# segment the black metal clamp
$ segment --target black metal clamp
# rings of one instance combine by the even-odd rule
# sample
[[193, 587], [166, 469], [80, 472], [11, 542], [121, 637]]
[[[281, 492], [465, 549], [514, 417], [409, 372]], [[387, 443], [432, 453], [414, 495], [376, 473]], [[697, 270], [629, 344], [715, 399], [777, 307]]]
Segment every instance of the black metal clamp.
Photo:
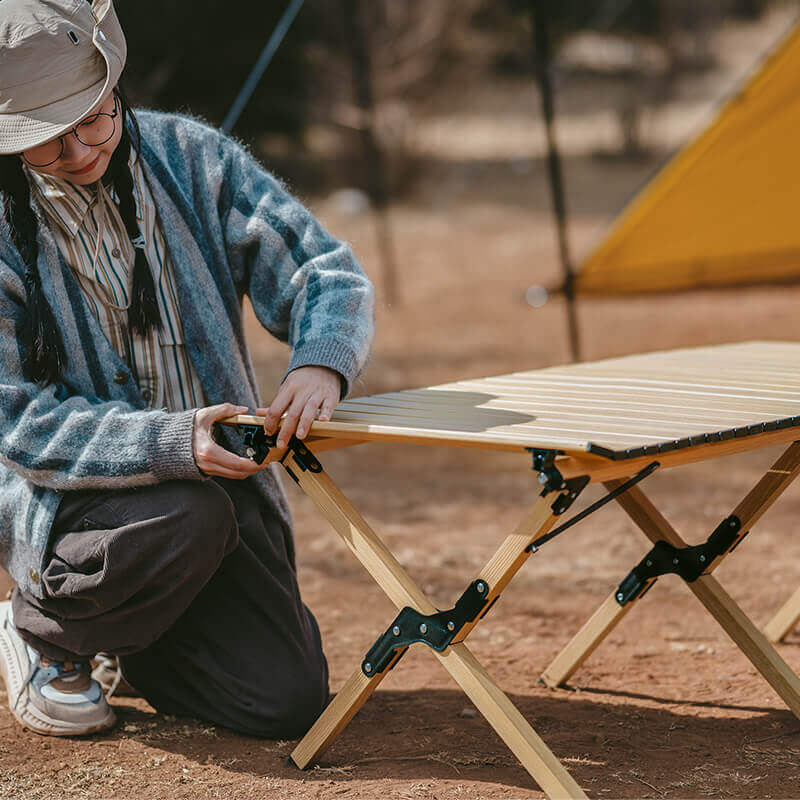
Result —
[[553, 503], [552, 508], [555, 515], [561, 515], [569, 508], [583, 489], [589, 482], [589, 476], [580, 476], [566, 480], [555, 465], [555, 457], [563, 451], [534, 448], [527, 448], [532, 454], [532, 469], [539, 472], [538, 479], [543, 488], [540, 495], [544, 496], [552, 492], [559, 492]]
[[644, 595], [659, 576], [667, 574], [676, 574], [688, 582], [694, 582], [709, 568], [714, 560], [736, 546], [743, 537], [740, 533], [741, 529], [741, 521], [736, 515], [731, 515], [718, 526], [705, 543], [678, 548], [664, 541], [658, 541], [640, 563], [636, 565], [619, 585], [615, 596], [618, 603], [622, 606]]
[[445, 650], [464, 626], [477, 618], [488, 604], [489, 588], [487, 583], [479, 579], [470, 584], [456, 603], [454, 608], [429, 615], [424, 615], [410, 607], [404, 607], [386, 631], [375, 642], [365, 656], [362, 665], [362, 671], [368, 678], [380, 674], [390, 665], [396, 652], [420, 641], [438, 652]]
[[[270, 448], [277, 446], [277, 432], [267, 435], [263, 426], [256, 424], [236, 424], [236, 428], [240, 431], [247, 449], [247, 456], [260, 465], [267, 458]], [[297, 482], [299, 481], [287, 462], [287, 457], [291, 454], [293, 462], [302, 470], [318, 473], [322, 471], [322, 465], [297, 436], [291, 435], [286, 450], [280, 461], [290, 476]]]

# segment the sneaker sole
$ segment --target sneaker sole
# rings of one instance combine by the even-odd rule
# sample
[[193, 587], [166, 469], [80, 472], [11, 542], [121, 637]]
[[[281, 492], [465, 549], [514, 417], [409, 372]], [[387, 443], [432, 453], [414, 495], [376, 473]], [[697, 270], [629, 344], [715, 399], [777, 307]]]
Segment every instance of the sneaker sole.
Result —
[[81, 736], [106, 730], [115, 724], [116, 716], [109, 706], [106, 718], [91, 726], [70, 726], [63, 721], [51, 718], [23, 697], [19, 698], [22, 709], [12, 707], [13, 702], [21, 688], [26, 676], [22, 675], [19, 668], [20, 659], [14, 643], [7, 634], [3, 618], [0, 622], [0, 671], [5, 683], [10, 712], [24, 728], [41, 735], [56, 736]]

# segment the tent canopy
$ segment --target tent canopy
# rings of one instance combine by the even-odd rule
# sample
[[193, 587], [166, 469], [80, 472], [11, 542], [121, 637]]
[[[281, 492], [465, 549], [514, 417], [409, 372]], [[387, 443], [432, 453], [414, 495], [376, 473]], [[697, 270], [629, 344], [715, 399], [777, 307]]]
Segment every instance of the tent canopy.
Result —
[[786, 283], [800, 280], [800, 26], [799, 22], [743, 88], [723, 107], [713, 122], [701, 135], [684, 147], [628, 205], [596, 248], [588, 255], [575, 279], [575, 293], [584, 295], [638, 293], [766, 283]]

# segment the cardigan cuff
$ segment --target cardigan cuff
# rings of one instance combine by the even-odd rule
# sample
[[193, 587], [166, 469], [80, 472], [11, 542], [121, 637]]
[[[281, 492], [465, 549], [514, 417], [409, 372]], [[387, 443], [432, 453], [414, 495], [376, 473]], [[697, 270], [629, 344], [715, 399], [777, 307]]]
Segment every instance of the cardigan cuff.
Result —
[[151, 424], [150, 454], [151, 470], [158, 483], [173, 480], [202, 480], [208, 478], [198, 468], [195, 460], [193, 448], [193, 433], [195, 409], [174, 413], [161, 413]]
[[306, 342], [293, 350], [288, 368], [281, 379], [281, 384], [292, 370], [305, 366], [325, 366], [339, 373], [342, 385], [340, 400], [345, 398], [351, 389], [353, 383], [361, 370], [357, 354], [349, 344], [329, 338]]

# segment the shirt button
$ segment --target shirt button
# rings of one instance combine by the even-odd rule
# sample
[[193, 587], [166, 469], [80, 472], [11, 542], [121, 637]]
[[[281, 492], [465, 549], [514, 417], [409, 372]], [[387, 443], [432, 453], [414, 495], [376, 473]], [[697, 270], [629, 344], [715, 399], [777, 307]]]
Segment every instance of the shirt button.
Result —
[[146, 388], [141, 391], [141, 395], [143, 399], [147, 402], [151, 401], [153, 396], [153, 392], [148, 388]]
[[121, 370], [116, 372], [113, 378], [113, 380], [116, 384], [123, 385], [128, 382], [128, 374]]
[[118, 247], [114, 247], [111, 251], [111, 253], [112, 257], [117, 259], [121, 257], [121, 252]]
[[29, 576], [32, 581], [32, 582], [37, 583], [39, 582], [39, 575], [37, 571], [34, 569], [32, 567], [29, 571]]
[[88, 519], [84, 519], [83, 524], [83, 529], [88, 531], [91, 527], [91, 523]]

